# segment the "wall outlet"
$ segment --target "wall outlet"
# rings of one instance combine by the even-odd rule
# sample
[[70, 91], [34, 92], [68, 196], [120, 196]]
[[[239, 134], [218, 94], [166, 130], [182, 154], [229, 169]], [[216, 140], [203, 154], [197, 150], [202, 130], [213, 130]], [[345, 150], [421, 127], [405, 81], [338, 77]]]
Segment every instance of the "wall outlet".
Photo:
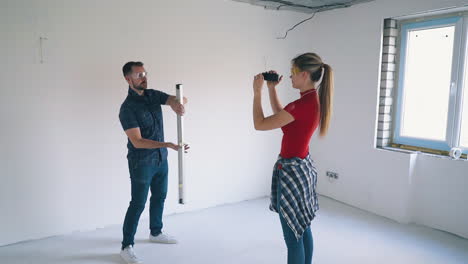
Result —
[[334, 179], [338, 179], [339, 177], [338, 178], [338, 173], [330, 171], [327, 171], [326, 174], [327, 177]]

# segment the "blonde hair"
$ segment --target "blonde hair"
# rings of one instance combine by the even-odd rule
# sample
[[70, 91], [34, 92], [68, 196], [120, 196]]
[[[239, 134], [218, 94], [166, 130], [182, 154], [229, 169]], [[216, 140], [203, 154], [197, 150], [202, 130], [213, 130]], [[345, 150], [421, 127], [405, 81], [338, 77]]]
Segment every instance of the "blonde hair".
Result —
[[332, 113], [332, 109], [334, 88], [333, 69], [327, 64], [323, 63], [322, 59], [315, 53], [305, 53], [298, 56], [292, 60], [292, 65], [300, 69], [300, 71], [306, 71], [310, 73], [310, 77], [312, 82], [318, 82], [322, 78], [318, 91], [320, 104], [320, 136], [322, 137], [326, 135], [329, 127]]

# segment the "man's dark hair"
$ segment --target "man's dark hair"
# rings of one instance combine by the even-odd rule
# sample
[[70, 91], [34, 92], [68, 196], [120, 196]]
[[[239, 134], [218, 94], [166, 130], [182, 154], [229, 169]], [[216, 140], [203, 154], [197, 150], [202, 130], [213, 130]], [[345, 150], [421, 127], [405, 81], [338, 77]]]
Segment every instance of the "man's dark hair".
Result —
[[135, 66], [142, 67], [144, 65], [143, 63], [138, 61], [139, 62], [130, 61], [125, 64], [122, 69], [124, 77], [128, 75], [132, 72], [132, 67]]

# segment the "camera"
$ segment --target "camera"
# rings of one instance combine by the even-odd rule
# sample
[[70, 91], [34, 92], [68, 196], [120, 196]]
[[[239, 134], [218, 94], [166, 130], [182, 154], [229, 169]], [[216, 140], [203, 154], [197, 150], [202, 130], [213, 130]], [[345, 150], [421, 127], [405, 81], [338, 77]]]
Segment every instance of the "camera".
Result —
[[262, 74], [264, 78], [265, 81], [278, 82], [279, 80], [279, 75], [277, 73], [263, 72]]

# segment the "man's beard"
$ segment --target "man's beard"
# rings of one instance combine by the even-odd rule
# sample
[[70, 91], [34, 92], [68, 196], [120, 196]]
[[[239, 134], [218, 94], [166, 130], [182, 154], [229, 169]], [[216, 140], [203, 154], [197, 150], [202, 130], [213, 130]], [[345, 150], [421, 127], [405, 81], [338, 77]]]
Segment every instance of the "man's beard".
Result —
[[135, 86], [134, 84], [134, 88], [139, 91], [142, 91], [146, 89], [147, 88], [143, 86], [143, 84], [142, 82], [139, 86]]

